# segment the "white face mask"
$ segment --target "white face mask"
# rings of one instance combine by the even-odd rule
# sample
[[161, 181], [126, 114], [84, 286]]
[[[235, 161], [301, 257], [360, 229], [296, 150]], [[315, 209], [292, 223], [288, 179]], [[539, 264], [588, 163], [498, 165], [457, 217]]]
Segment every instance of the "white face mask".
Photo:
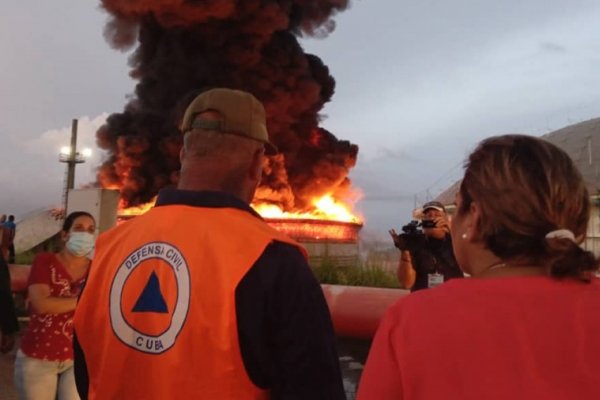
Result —
[[66, 247], [69, 252], [78, 257], [83, 257], [87, 255], [93, 251], [95, 243], [95, 235], [91, 234], [87, 232], [72, 232], [69, 234], [69, 238], [66, 243]]

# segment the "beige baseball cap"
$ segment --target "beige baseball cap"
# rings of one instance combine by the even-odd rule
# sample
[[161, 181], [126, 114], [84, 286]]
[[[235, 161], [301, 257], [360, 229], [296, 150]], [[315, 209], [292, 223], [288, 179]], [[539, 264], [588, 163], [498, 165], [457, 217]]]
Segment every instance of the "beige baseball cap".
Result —
[[[202, 93], [195, 98], [186, 109], [181, 126], [181, 131], [184, 133], [193, 129], [206, 129], [245, 137], [262, 142], [265, 146], [265, 154], [270, 155], [276, 154], [278, 150], [269, 140], [266, 124], [265, 110], [261, 102], [250, 93], [238, 90], [223, 88], [215, 88]], [[216, 111], [224, 117], [220, 120], [204, 120], [194, 118], [199, 114], [206, 111]]]
[[445, 207], [444, 206], [441, 202], [435, 201], [430, 201], [426, 203], [425, 203], [422, 208], [423, 212], [427, 211], [429, 209], [434, 209], [445, 213], [446, 211]]

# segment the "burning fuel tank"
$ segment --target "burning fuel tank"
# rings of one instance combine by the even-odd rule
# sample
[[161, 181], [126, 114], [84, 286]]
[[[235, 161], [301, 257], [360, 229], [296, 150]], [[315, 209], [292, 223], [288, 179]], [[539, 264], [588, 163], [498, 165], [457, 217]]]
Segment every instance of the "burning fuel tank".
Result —
[[265, 219], [267, 223], [279, 231], [286, 234], [304, 246], [308, 252], [310, 265], [319, 265], [325, 262], [329, 262], [337, 266], [349, 266], [357, 264], [359, 252], [359, 234], [362, 224], [358, 222], [349, 222], [330, 220], [272, 218], [274, 219]]
[[[325, 262], [338, 266], [351, 266], [357, 264], [359, 255], [359, 233], [362, 227], [362, 223], [329, 220], [272, 218], [268, 218], [264, 221], [277, 230], [289, 236], [305, 247], [309, 255], [309, 264], [314, 265], [320, 265]], [[117, 219], [117, 225], [138, 216], [140, 214], [120, 214]]]
[[[285, 212], [279, 206], [272, 204], [252, 204], [253, 208], [261, 215], [270, 226], [294, 239], [305, 247], [309, 255], [309, 263], [314, 266], [318, 266], [325, 262], [338, 266], [348, 266], [357, 265], [359, 254], [359, 233], [362, 227], [361, 219], [356, 215], [347, 204], [337, 201], [329, 194], [313, 200], [313, 209], [305, 212]], [[149, 210], [153, 206], [154, 201], [139, 207], [120, 208], [118, 220], [119, 223], [132, 218]]]

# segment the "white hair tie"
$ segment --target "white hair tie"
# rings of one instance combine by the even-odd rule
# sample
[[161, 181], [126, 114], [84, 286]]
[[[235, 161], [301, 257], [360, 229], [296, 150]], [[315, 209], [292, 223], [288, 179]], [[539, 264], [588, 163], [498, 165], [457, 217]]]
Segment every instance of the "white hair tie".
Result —
[[573, 232], [567, 229], [559, 229], [550, 232], [544, 237], [547, 239], [568, 239], [576, 243], [575, 238]]

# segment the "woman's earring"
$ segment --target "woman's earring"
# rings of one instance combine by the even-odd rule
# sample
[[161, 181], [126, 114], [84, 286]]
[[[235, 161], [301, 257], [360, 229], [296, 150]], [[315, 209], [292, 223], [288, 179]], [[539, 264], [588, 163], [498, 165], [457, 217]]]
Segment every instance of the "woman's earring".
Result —
[[467, 237], [467, 233], [463, 233], [461, 236], [462, 239], [467, 239], [468, 235]]

